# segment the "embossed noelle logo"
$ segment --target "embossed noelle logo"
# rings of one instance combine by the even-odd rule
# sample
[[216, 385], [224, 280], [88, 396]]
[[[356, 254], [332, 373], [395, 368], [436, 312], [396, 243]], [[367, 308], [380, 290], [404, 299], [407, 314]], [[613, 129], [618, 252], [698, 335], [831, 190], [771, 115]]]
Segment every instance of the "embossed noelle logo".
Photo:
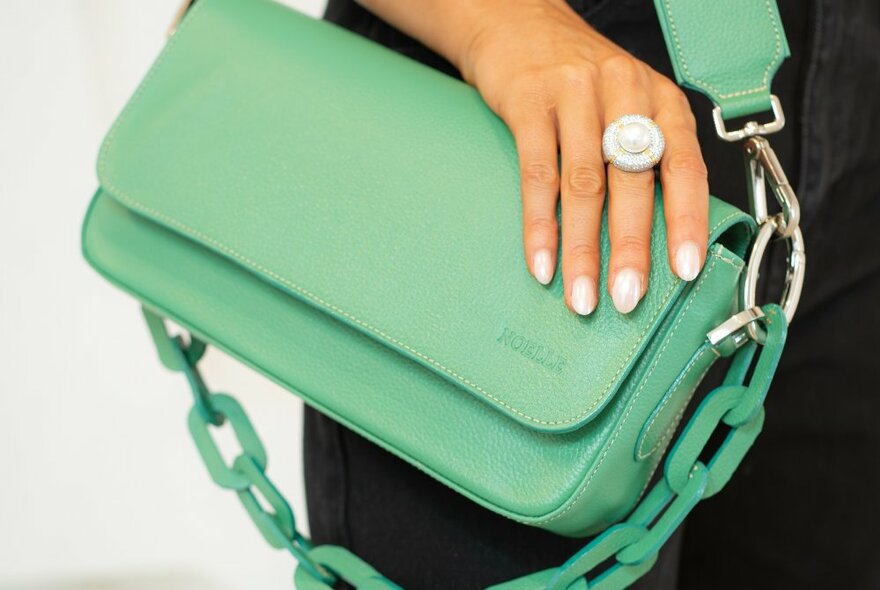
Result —
[[541, 365], [546, 368], [558, 373], [561, 373], [565, 368], [567, 364], [566, 359], [548, 347], [541, 343], [520, 334], [506, 327], [504, 327], [502, 332], [496, 341], [507, 348], [522, 355], [532, 361]]

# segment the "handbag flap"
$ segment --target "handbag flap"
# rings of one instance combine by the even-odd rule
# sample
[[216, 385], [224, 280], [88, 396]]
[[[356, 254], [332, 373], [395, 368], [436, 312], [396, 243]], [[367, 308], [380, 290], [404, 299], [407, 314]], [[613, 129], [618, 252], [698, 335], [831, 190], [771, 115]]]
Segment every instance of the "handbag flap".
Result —
[[[488, 109], [472, 87], [327, 23], [316, 21], [267, 0], [200, 0], [188, 15], [108, 134], [99, 156], [98, 173], [103, 188], [124, 206], [236, 262], [255, 275], [430, 369], [524, 425], [548, 431], [572, 430], [589, 420], [609, 400], [684, 286], [668, 269], [661, 201], [656, 201], [650, 288], [638, 308], [626, 317], [617, 313], [603, 287], [597, 310], [587, 318], [575, 317], [564, 304], [560, 272], [546, 288], [530, 277], [522, 257], [520, 193], [515, 145], [505, 125]], [[745, 214], [713, 198], [711, 210], [712, 239], [734, 223], [749, 222]], [[602, 250], [607, 261], [607, 232], [603, 231]]]

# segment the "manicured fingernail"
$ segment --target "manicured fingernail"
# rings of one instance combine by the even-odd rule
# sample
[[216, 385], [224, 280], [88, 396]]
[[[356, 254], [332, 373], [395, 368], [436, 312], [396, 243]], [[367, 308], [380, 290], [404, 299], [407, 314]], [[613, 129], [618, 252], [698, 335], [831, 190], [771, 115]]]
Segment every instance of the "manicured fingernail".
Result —
[[637, 305], [642, 294], [642, 283], [640, 273], [631, 268], [624, 268], [616, 274], [612, 290], [612, 300], [617, 310], [621, 313], [626, 314], [632, 311]]
[[700, 271], [699, 264], [699, 247], [694, 241], [685, 241], [678, 246], [675, 256], [675, 271], [678, 276], [686, 281], [691, 281], [696, 278]]
[[533, 263], [533, 270], [535, 278], [542, 284], [546, 285], [551, 281], [553, 274], [553, 269], [550, 251], [547, 249], [540, 249], [534, 254]]
[[577, 313], [581, 315], [590, 315], [594, 310], [597, 303], [596, 288], [595, 283], [590, 277], [584, 276], [580, 276], [575, 278], [572, 284], [571, 295], [571, 300], [572, 306]]

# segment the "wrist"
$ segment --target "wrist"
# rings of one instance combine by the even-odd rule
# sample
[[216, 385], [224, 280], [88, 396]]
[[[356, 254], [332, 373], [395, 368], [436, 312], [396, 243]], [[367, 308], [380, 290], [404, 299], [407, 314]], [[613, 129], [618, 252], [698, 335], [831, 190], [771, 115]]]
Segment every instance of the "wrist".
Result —
[[450, 19], [445, 24], [450, 33], [443, 36], [448, 40], [448, 45], [442, 53], [459, 71], [466, 82], [473, 84], [475, 61], [487, 39], [499, 25], [499, 20], [502, 16], [502, 2], [495, 0], [485, 0], [479, 1], [465, 0], [464, 6], [460, 6], [460, 10], [454, 11]]
[[461, 32], [457, 42], [446, 57], [456, 66], [465, 81], [473, 85], [477, 85], [478, 72], [483, 62], [502, 59], [510, 53], [504, 49], [504, 44], [517, 44], [528, 43], [529, 33], [535, 23], [548, 23], [564, 21], [573, 22], [586, 27], [579, 15], [563, 0], [485, 0], [481, 2], [472, 2], [466, 17], [452, 25]]

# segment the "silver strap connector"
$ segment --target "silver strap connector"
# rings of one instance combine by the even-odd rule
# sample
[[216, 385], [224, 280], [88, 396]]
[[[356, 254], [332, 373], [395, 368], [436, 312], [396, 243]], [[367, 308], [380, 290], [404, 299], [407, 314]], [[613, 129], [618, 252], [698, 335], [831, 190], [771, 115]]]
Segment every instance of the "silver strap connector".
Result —
[[[757, 287], [761, 265], [768, 245], [773, 238], [785, 240], [788, 251], [785, 282], [780, 304], [789, 325], [793, 319], [801, 296], [805, 274], [806, 258], [803, 236], [799, 226], [800, 208], [797, 197], [767, 139], [762, 137], [750, 137], [744, 144], [745, 165], [751, 212], [758, 225], [758, 231], [750, 250], [747, 268], [743, 277], [740, 303], [743, 310], [712, 330], [707, 336], [712, 345], [716, 345], [734, 335], [729, 341], [734, 347], [739, 347], [747, 340], [746, 336], [760, 343], [764, 343], [766, 332], [755, 310], [761, 311], [757, 306]], [[777, 213], [769, 214], [766, 188], [768, 183], [781, 210]]]
[[719, 137], [726, 141], [733, 142], [755, 136], [772, 134], [781, 130], [785, 125], [785, 117], [778, 96], [770, 94], [772, 114], [773, 113], [774, 118], [771, 122], [761, 124], [756, 121], [750, 121], [740, 129], [732, 131], [727, 131], [722, 115], [720, 106], [715, 106], [712, 113], [716, 131]]
[[[717, 348], [723, 356], [727, 356], [737, 349], [748, 340], [749, 336], [743, 329], [752, 324], [765, 317], [763, 310], [759, 307], [755, 306], [744, 310], [734, 315], [708, 333], [707, 338], [711, 345]], [[730, 342], [724, 342], [729, 338]]]
[[759, 225], [766, 223], [770, 218], [767, 205], [766, 184], [769, 183], [774, 196], [781, 209], [781, 217], [776, 216], [777, 232], [781, 238], [790, 238], [798, 227], [800, 216], [799, 202], [775, 153], [768, 140], [762, 137], [753, 137], [744, 142], [746, 175], [752, 214]]

